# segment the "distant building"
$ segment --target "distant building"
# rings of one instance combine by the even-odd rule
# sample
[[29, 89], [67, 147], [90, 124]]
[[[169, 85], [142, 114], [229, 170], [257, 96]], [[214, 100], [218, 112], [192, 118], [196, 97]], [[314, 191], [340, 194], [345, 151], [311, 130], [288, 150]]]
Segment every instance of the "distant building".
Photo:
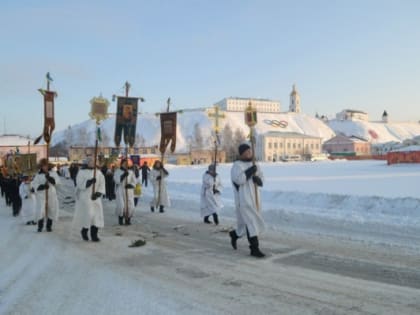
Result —
[[[86, 158], [86, 156], [94, 156], [94, 146], [70, 146], [69, 151], [69, 160], [73, 162], [74, 161], [81, 161]], [[98, 147], [98, 155], [102, 155], [106, 158], [113, 156], [125, 155], [125, 147], [118, 148], [114, 147]], [[160, 154], [158, 149], [155, 145], [151, 147], [147, 147], [135, 148], [129, 149], [129, 154], [140, 155], [145, 154]]]
[[278, 161], [288, 156], [293, 156], [298, 155], [305, 159], [308, 156], [321, 153], [322, 143], [322, 139], [319, 137], [315, 137], [293, 132], [279, 132], [273, 131], [257, 136], [256, 153], [256, 158], [261, 161]]
[[[200, 150], [192, 149], [190, 152], [171, 154], [168, 155], [168, 162], [171, 163], [180, 165], [201, 164], [207, 165], [213, 163], [215, 154], [214, 150], [210, 149], [204, 149]], [[217, 155], [217, 163], [226, 163], [226, 154], [224, 150], [218, 150]]]
[[293, 86], [293, 89], [290, 95], [290, 99], [289, 112], [301, 113], [301, 107], [300, 96], [296, 89], [295, 83]]
[[12, 154], [21, 154], [36, 153], [36, 159], [39, 160], [47, 156], [47, 147], [45, 144], [39, 145], [33, 145], [33, 139], [26, 137], [18, 135], [0, 135], [0, 165], [2, 165], [4, 159], [7, 155]]
[[342, 135], [338, 135], [324, 142], [323, 146], [323, 150], [328, 153], [332, 155], [342, 155], [346, 156], [363, 155], [371, 155], [371, 143], [367, 140], [352, 136], [353, 137], [349, 137]]
[[280, 113], [280, 102], [266, 99], [249, 98], [229, 97], [222, 100], [216, 103], [215, 105], [219, 106], [222, 110], [226, 111], [243, 112], [248, 105], [251, 100], [253, 106], [257, 109], [258, 112], [276, 113]]
[[346, 109], [341, 112], [337, 114], [336, 115], [337, 120], [357, 120], [368, 121], [368, 114], [362, 111], [356, 110]]

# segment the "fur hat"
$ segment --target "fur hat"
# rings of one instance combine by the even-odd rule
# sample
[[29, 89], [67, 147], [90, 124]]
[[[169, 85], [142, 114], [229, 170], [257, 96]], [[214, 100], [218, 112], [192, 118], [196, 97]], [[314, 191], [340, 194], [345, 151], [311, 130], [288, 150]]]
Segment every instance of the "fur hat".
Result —
[[247, 150], [251, 148], [247, 143], [243, 143], [239, 145], [238, 149], [239, 155], [241, 155]]

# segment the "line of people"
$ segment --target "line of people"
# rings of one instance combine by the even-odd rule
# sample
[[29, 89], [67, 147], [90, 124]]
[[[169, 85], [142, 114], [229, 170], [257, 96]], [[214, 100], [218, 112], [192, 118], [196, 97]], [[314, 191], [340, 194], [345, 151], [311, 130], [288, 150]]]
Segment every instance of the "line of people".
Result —
[[[259, 258], [266, 256], [260, 251], [258, 237], [264, 230], [265, 224], [260, 212], [261, 206], [261, 201], [259, 189], [263, 186], [263, 175], [260, 168], [252, 160], [252, 153], [250, 145], [245, 142], [238, 147], [239, 159], [233, 163], [231, 171], [231, 178], [234, 195], [236, 220], [236, 228], [229, 232], [231, 246], [236, 250], [238, 240], [246, 234], [252, 255]], [[14, 199], [11, 187], [19, 187], [18, 191], [21, 202], [21, 216], [27, 225], [38, 225], [38, 232], [42, 232], [45, 223], [47, 232], [52, 232], [53, 223], [59, 218], [59, 207], [56, 188], [60, 185], [60, 179], [57, 172], [51, 171], [49, 163], [46, 159], [41, 159], [38, 172], [32, 180], [29, 176], [22, 176], [20, 185], [1, 175], [0, 182], [2, 196], [5, 195], [7, 205], [11, 205]], [[167, 188], [167, 180], [169, 173], [161, 161], [156, 161], [150, 171], [146, 163], [140, 168], [129, 168], [127, 159], [122, 159], [120, 167], [113, 172], [112, 177], [115, 186], [116, 214], [120, 225], [130, 225], [140, 194], [136, 189], [140, 184], [139, 171], [143, 172], [141, 181], [146, 187], [149, 177], [153, 188], [153, 197], [150, 204], [151, 212], [157, 211], [161, 213], [165, 212], [165, 207], [170, 207], [170, 200]], [[104, 227], [104, 218], [102, 200], [107, 194], [107, 182], [108, 172], [102, 172], [94, 169], [94, 162], [91, 157], [82, 162], [81, 168], [77, 172], [75, 180], [75, 210], [72, 224], [74, 229], [79, 230], [83, 240], [88, 241], [99, 242], [98, 231]], [[221, 180], [214, 164], [211, 164], [203, 175], [200, 199], [200, 210], [204, 223], [211, 224], [211, 216], [214, 224], [219, 225], [219, 212], [223, 206], [221, 198], [222, 188]], [[18, 215], [19, 211], [12, 210], [14, 215]]]

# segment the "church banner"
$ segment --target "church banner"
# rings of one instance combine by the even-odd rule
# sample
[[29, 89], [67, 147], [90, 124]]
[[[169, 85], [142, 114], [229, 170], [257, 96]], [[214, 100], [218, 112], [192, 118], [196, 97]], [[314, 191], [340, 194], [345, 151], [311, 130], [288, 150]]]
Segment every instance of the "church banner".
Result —
[[44, 125], [43, 136], [44, 140], [48, 143], [50, 142], [52, 133], [55, 127], [54, 114], [54, 98], [57, 94], [53, 91], [45, 91], [44, 89], [43, 93], [44, 99]]
[[122, 136], [122, 132], [124, 135], [124, 141], [127, 146], [127, 144], [132, 148], [135, 142], [136, 128], [138, 109], [138, 98], [126, 97], [118, 97], [117, 106], [117, 111], [115, 133], [114, 140], [117, 147], [119, 147], [121, 142]]
[[171, 141], [171, 145], [170, 149], [172, 153], [175, 151], [176, 143], [176, 137], [177, 117], [177, 113], [175, 112], [169, 112], [167, 113], [160, 113], [161, 131], [161, 140], [159, 149], [162, 154], [164, 154], [169, 143]]

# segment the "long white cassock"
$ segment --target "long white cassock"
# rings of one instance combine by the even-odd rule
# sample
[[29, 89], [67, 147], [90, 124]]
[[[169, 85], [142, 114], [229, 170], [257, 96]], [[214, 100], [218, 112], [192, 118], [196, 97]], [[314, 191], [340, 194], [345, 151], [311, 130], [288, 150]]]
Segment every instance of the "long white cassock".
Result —
[[[169, 175], [162, 171], [156, 169], [152, 169], [150, 172], [150, 180], [153, 186], [154, 193], [154, 197], [150, 205], [154, 207], [157, 206], [162, 206], [169, 207], [170, 205], [170, 201], [169, 196], [167, 190], [166, 178]], [[157, 176], [161, 176], [160, 193], [160, 198], [159, 197], [159, 180], [157, 180]], [[160, 200], [159, 205], [158, 203], [158, 199], [161, 199]]]
[[[83, 228], [89, 228], [93, 225], [99, 228], [104, 227], [104, 221], [102, 201], [102, 196], [94, 200], [91, 199], [92, 193], [92, 185], [86, 188], [86, 182], [93, 178], [93, 169], [79, 169], [76, 179], [76, 197], [75, 212], [72, 223], [73, 227], [79, 230]], [[105, 195], [105, 179], [101, 171], [97, 170], [96, 175], [95, 191]]]
[[20, 215], [24, 223], [28, 222], [29, 221], [35, 221], [36, 219], [35, 215], [36, 213], [36, 199], [35, 194], [31, 192], [32, 187], [32, 183], [28, 183], [22, 182], [20, 186], [19, 187], [19, 194], [22, 200], [22, 206], [21, 210]]
[[[120, 168], [115, 171], [114, 175], [114, 179], [116, 187], [116, 205], [117, 203], [116, 212], [117, 216], [124, 216], [125, 208], [125, 202], [128, 196], [128, 204], [127, 202], [128, 207], [127, 212], [128, 210], [128, 217], [132, 217], [134, 213], [134, 189], [125, 189], [126, 184], [131, 184], [134, 188], [136, 184], [136, 180], [134, 172], [132, 170], [128, 170], [128, 176], [124, 178], [121, 183], [121, 176], [125, 171]], [[127, 190], [127, 195], [125, 194]]]
[[[200, 203], [201, 215], [203, 217], [212, 215], [214, 213], [218, 213], [223, 206], [221, 199], [221, 195], [222, 187], [220, 178], [219, 174], [214, 177], [207, 172], [203, 176], [202, 182]], [[213, 188], [221, 192], [214, 195]]]
[[56, 172], [50, 171], [49, 173], [51, 177], [55, 179], [55, 186], [47, 181], [46, 177], [44, 173], [37, 173], [32, 182], [32, 186], [34, 189], [37, 202], [36, 203], [36, 220], [39, 220], [45, 217], [45, 194], [46, 194], [45, 190], [38, 191], [37, 189], [40, 185], [44, 185], [48, 182], [49, 188], [48, 191], [48, 217], [53, 220], [58, 220], [59, 214], [59, 206], [56, 189], [60, 184], [60, 180]]
[[[233, 184], [237, 221], [237, 225], [236, 233], [240, 236], [245, 235], [247, 227], [250, 234], [250, 237], [257, 236], [265, 230], [265, 224], [260, 211], [257, 210], [254, 183], [251, 177], [248, 181], [246, 178], [245, 171], [252, 166], [252, 162], [247, 162], [238, 160], [233, 163], [231, 171], [231, 180], [239, 186], [239, 191]], [[258, 165], [256, 175], [259, 176], [263, 182], [263, 175]], [[257, 187], [258, 200], [259, 202], [259, 209], [261, 209], [261, 200], [259, 190]]]

